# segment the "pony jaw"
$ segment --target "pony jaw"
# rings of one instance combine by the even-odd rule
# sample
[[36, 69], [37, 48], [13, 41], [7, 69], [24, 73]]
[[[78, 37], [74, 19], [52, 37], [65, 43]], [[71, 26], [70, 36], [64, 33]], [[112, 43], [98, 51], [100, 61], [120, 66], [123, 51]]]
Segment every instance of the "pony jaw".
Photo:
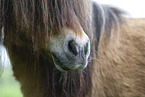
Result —
[[[66, 71], [77, 70], [86, 68], [88, 63], [88, 59], [90, 54], [90, 41], [88, 37], [84, 31], [82, 30], [80, 34], [82, 35], [76, 35], [74, 31], [68, 28], [63, 28], [61, 32], [62, 34], [58, 36], [53, 36], [50, 41], [49, 44], [50, 42], [50, 49], [49, 47], [52, 57], [53, 61], [55, 66], [58, 70], [63, 72]], [[71, 49], [71, 51], [68, 46], [69, 46], [69, 42], [73, 40], [74, 42], [74, 47], [72, 44]]]
[[[77, 64], [77, 63], [76, 64], [75, 63], [74, 64], [72, 62], [69, 62], [69, 60], [67, 59], [66, 60], [68, 60], [68, 61], [65, 62], [63, 62], [57, 57], [53, 53], [52, 56], [55, 66], [59, 71], [65, 72], [65, 71], [73, 71], [74, 70], [84, 69], [85, 67], [87, 67], [88, 62], [84, 63]], [[65, 59], [64, 60], [65, 60]]]

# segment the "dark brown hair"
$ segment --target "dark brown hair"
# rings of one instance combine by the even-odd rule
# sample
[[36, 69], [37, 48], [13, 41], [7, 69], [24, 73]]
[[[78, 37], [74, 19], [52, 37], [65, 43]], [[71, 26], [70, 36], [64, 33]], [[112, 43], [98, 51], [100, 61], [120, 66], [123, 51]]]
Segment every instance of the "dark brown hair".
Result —
[[[0, 23], [0, 27], [4, 26], [5, 30], [5, 39], [4, 43], [11, 52], [13, 56], [10, 57], [17, 57], [17, 60], [21, 60], [24, 64], [27, 58], [26, 66], [22, 66], [24, 70], [24, 76], [27, 77], [27, 80], [34, 79], [31, 83], [35, 84], [39, 91], [40, 90], [44, 92], [43, 97], [91, 97], [92, 81], [92, 67], [93, 61], [89, 62], [88, 66], [85, 70], [81, 70], [66, 72], [61, 72], [56, 69], [52, 60], [50, 56], [47, 56], [41, 48], [36, 50], [36, 51], [40, 53], [34, 53], [34, 48], [39, 48], [37, 42], [38, 44], [38, 38], [44, 38], [46, 39], [53, 35], [60, 32], [58, 31], [65, 26], [71, 27], [75, 30], [78, 30], [78, 23], [93, 41], [91, 41], [91, 55], [92, 60], [95, 55], [95, 51], [99, 42], [99, 38], [102, 28], [111, 29], [115, 24], [120, 23], [120, 12], [116, 10], [113, 10], [110, 8], [103, 7], [103, 10], [97, 5], [91, 6], [92, 2], [88, 0], [0, 0], [0, 18], [1, 22]], [[21, 45], [17, 45], [14, 41], [22, 41]], [[19, 76], [14, 72], [14, 76], [15, 74], [17, 80], [19, 80]], [[18, 66], [13, 69], [17, 70]], [[105, 15], [101, 12], [104, 11]], [[104, 21], [107, 21], [104, 25]], [[95, 35], [91, 37], [93, 33]], [[94, 21], [94, 24], [91, 22]], [[93, 10], [93, 15], [92, 13]], [[38, 83], [38, 88], [37, 86]]]
[[[89, 27], [88, 27], [90, 23], [90, 18], [88, 15], [89, 12], [86, 9], [89, 4], [90, 3], [86, 3], [86, 1], [82, 0], [0, 0], [1, 4], [1, 16], [0, 14], [1, 20], [1, 27], [4, 26], [5, 30], [5, 37], [4, 46], [5, 44], [9, 50], [10, 48], [15, 55], [11, 57], [23, 55], [17, 60], [23, 60], [28, 58], [27, 63], [27, 67], [25, 71], [29, 72], [32, 71], [30, 79], [35, 79], [33, 83], [36, 83], [37, 88], [44, 91], [44, 94], [41, 94], [45, 97], [85, 97], [90, 96], [91, 92], [91, 64], [89, 64], [87, 68], [83, 70], [74, 71], [66, 72], [61, 72], [55, 69], [53, 61], [52, 63], [52, 61], [51, 57], [47, 56], [41, 49], [37, 49], [34, 54], [34, 49], [39, 48], [37, 42], [38, 42], [38, 38], [48, 38], [52, 35], [59, 33], [59, 30], [66, 26], [73, 28], [74, 30], [78, 30], [78, 23], [82, 27], [84, 31], [88, 34], [91, 32]], [[24, 45], [17, 45], [16, 41], [22, 41]], [[15, 71], [14, 74], [15, 75], [17, 80], [19, 80], [20, 79], [16, 75]], [[12, 64], [13, 66], [13, 61]]]
[[[65, 26], [71, 26], [73, 29], [78, 27], [76, 25], [78, 21], [82, 26], [88, 27], [86, 26], [87, 18], [87, 14], [85, 10], [86, 8], [84, 7], [87, 7], [85, 1], [81, 0], [9, 0], [5, 1], [3, 0], [0, 2], [4, 3], [1, 5], [5, 5], [4, 14], [6, 16], [11, 15], [10, 13], [12, 13], [14, 17], [16, 24], [19, 28], [19, 29], [32, 30], [32, 32], [36, 33], [42, 33], [41, 30], [42, 28], [43, 30], [43, 34], [44, 32], [47, 36], [54, 33], [56, 29], [57, 30], [60, 29]], [[40, 35], [42, 34], [38, 34]], [[9, 12], [8, 11], [9, 9]]]

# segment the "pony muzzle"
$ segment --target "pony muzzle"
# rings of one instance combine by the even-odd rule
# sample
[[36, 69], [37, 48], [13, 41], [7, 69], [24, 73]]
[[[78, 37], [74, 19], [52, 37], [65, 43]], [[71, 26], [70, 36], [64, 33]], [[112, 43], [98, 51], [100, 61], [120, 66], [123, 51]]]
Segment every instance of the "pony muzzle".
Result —
[[89, 55], [90, 55], [90, 41], [88, 37], [84, 31], [83, 30], [80, 34], [82, 35], [77, 35], [73, 30], [66, 28], [62, 30], [62, 34], [55, 37], [54, 36], [52, 40], [51, 41], [51, 51], [54, 64], [57, 69], [61, 71], [67, 71], [74, 70], [85, 69], [83, 68], [87, 67]]

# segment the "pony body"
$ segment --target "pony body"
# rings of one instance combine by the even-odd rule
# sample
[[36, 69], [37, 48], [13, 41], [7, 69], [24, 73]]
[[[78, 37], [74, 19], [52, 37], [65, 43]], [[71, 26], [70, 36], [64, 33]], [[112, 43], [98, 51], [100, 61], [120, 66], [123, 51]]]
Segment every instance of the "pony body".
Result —
[[[15, 78], [19, 81], [21, 85], [21, 89], [24, 97], [134, 97], [145, 96], [145, 74], [144, 70], [145, 62], [144, 60], [145, 56], [145, 43], [145, 34], [144, 19], [140, 19], [136, 20], [132, 19], [127, 21], [123, 23], [123, 20], [128, 20], [121, 16], [122, 12], [118, 9], [103, 5], [99, 5], [94, 3], [90, 0], [27, 0], [23, 1], [7, 0], [0, 0], [0, 21], [0, 28], [4, 27], [4, 44], [9, 54], [13, 69]], [[55, 65], [55, 61], [52, 56], [53, 55], [52, 51], [57, 52], [60, 57], [65, 57], [67, 56], [62, 56], [68, 52], [61, 54], [56, 51], [62, 50], [64, 40], [66, 36], [71, 36], [71, 38], [76, 39], [75, 42], [81, 44], [81, 48], [86, 43], [86, 39], [90, 38], [90, 50], [88, 45], [87, 47], [90, 51], [90, 55], [88, 61], [89, 61], [86, 68], [82, 70], [76, 70], [80, 68], [77, 68], [75, 71], [66, 64], [67, 68], [63, 69], [65, 72], [60, 71]], [[72, 55], [67, 54], [70, 60], [62, 60], [70, 63], [73, 67], [71, 59], [74, 61], [73, 59], [80, 58]], [[73, 51], [73, 46], [71, 46], [71, 52], [78, 54], [77, 46], [76, 45]], [[68, 71], [72, 69], [74, 71]], [[50, 47], [54, 46], [53, 49]], [[84, 51], [87, 49], [83, 49]]]
[[145, 95], [145, 85], [144, 87], [145, 81], [145, 59], [144, 61], [145, 55], [145, 48], [144, 50], [145, 44], [144, 45], [145, 39], [145, 19], [128, 19], [125, 24], [124, 24], [119, 28], [118, 32], [114, 31], [112, 32], [112, 36], [109, 40], [109, 42], [108, 43], [108, 39], [105, 38], [101, 40], [98, 51], [98, 57], [94, 64], [93, 71], [92, 84], [93, 82], [93, 96], [91, 97], [144, 97]]

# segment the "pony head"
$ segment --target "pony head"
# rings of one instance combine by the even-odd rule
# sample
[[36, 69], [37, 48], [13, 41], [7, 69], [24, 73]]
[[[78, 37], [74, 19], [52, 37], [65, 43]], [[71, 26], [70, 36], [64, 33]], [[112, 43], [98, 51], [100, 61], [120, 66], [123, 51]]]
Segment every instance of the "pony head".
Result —
[[[3, 1], [1, 5], [3, 5], [3, 20], [5, 31], [5, 42], [4, 44], [10, 43], [10, 41], [16, 45], [17, 46], [25, 47], [29, 45], [30, 48], [34, 50], [31, 51], [34, 53], [40, 54], [41, 51], [45, 52], [49, 59], [51, 58], [56, 68], [61, 71], [67, 71], [74, 70], [83, 69], [87, 67], [89, 55], [90, 55], [90, 41], [91, 31], [89, 25], [91, 24], [90, 20], [91, 20], [90, 16], [87, 14], [91, 14], [91, 8], [87, 8], [88, 5], [87, 0], [71, 0], [73, 1], [65, 0], [33, 0], [17, 1], [11, 0], [5, 1], [1, 0]], [[38, 60], [40, 59], [35, 59]]]

